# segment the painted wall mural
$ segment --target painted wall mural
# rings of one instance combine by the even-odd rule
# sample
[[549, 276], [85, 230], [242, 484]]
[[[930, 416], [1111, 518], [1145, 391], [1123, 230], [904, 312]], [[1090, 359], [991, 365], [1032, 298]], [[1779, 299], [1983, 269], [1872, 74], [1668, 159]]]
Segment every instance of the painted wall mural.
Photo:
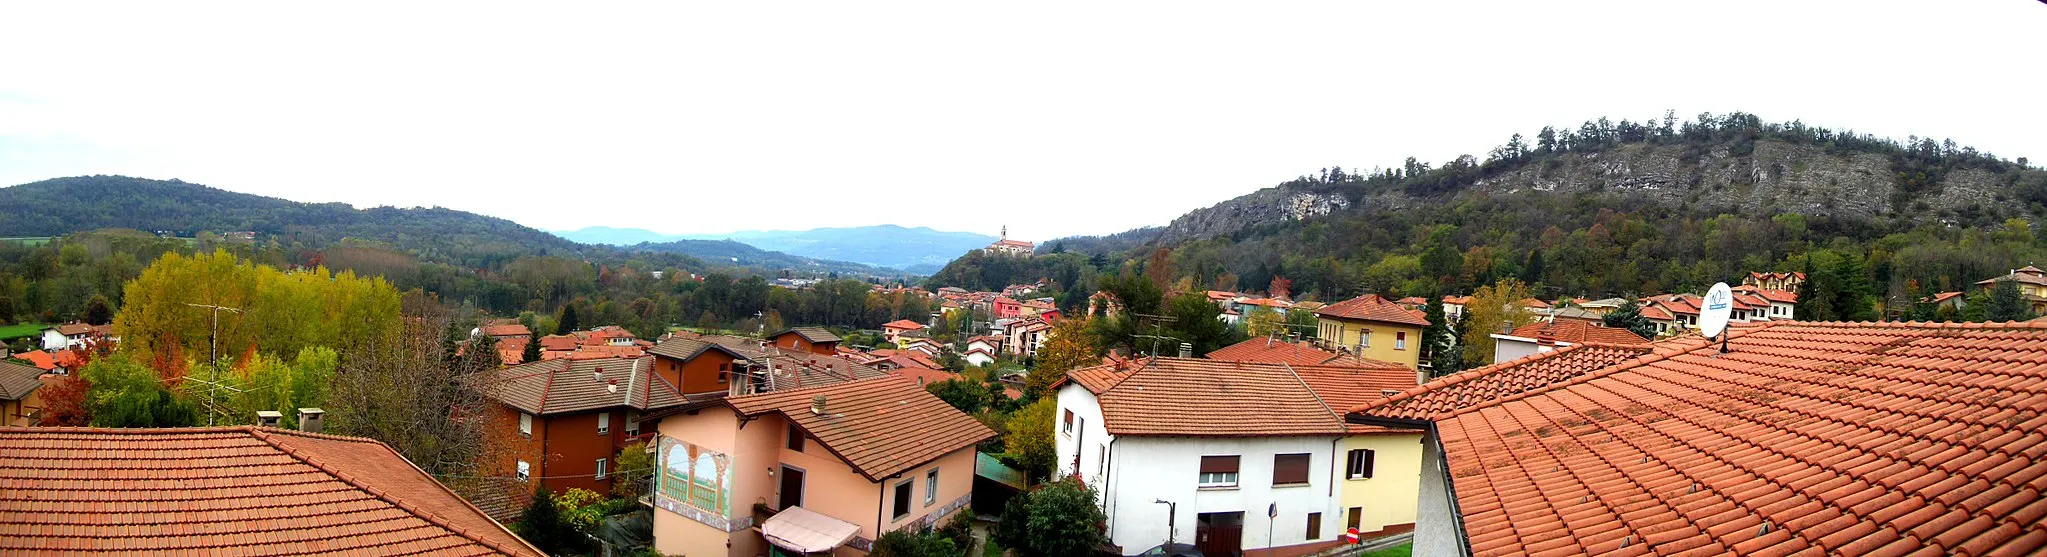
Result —
[[659, 487], [657, 493], [658, 506], [709, 524], [729, 529], [732, 499], [732, 460], [730, 456], [680, 440], [663, 436], [660, 442], [660, 464]]

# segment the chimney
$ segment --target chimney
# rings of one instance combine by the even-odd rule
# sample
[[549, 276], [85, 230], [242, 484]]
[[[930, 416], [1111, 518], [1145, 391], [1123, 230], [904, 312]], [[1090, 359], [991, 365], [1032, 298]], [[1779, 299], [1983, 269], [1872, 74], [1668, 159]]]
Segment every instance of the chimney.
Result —
[[324, 410], [317, 408], [298, 408], [298, 414], [299, 430], [307, 432], [318, 433], [323, 430], [323, 422]]
[[1182, 358], [1189, 358], [1193, 357], [1193, 348], [1191, 344], [1182, 342], [1179, 346], [1178, 356]]
[[280, 426], [283, 415], [280, 411], [263, 410], [257, 412], [257, 421], [256, 425], [263, 427], [270, 427], [275, 428]]
[[604, 379], [603, 374], [603, 369], [601, 366], [595, 368], [593, 372], [593, 379], [599, 382], [603, 382]]
[[826, 415], [827, 407], [827, 400], [825, 395], [820, 394], [813, 397], [812, 400], [811, 411], [816, 415], [822, 416]]

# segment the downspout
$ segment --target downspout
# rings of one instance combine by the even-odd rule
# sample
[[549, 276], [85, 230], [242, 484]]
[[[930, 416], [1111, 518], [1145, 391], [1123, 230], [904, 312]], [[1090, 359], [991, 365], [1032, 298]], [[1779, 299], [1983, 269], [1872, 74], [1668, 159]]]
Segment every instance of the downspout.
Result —
[[[1105, 468], [1110, 476], [1108, 483], [1113, 484], [1120, 481], [1120, 476], [1115, 467], [1118, 461], [1115, 457], [1116, 453], [1116, 439], [1112, 437], [1108, 444], [1108, 462]], [[1108, 494], [1111, 490], [1106, 490], [1102, 493], [1104, 514], [1108, 517], [1108, 533], [1113, 533], [1116, 514], [1112, 512], [1114, 498]]]
[[888, 482], [886, 478], [879, 482], [880, 490], [878, 494], [877, 511], [877, 517], [875, 525], [875, 536], [874, 540], [878, 541], [882, 534], [882, 523], [883, 514], [887, 503], [886, 499], [888, 488]]
[[[1330, 463], [1332, 470], [1330, 477], [1332, 481], [1329, 483], [1328, 496], [1334, 498], [1334, 488], [1339, 480], [1335, 467], [1336, 458], [1339, 453], [1339, 444], [1343, 437], [1332, 438], [1331, 458]], [[1338, 508], [1340, 514], [1343, 507], [1340, 501], [1338, 501], [1339, 506]], [[1347, 476], [1347, 464], [1345, 473]]]

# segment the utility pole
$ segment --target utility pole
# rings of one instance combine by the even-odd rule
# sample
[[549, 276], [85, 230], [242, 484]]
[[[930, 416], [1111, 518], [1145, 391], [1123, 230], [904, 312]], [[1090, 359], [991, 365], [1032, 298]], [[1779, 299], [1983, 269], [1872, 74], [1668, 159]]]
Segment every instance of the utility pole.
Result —
[[208, 426], [214, 425], [215, 415], [221, 412], [217, 403], [217, 392], [220, 387], [218, 380], [218, 320], [219, 312], [223, 310], [239, 314], [242, 310], [238, 308], [233, 308], [216, 305], [186, 303], [188, 306], [211, 309], [211, 332], [209, 336], [211, 373], [208, 382]]

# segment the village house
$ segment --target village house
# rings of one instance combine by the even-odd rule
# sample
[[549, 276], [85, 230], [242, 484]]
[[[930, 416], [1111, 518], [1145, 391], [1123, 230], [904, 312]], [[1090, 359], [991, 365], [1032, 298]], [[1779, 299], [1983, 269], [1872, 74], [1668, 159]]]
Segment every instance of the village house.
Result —
[[52, 327], [44, 330], [41, 342], [42, 349], [53, 353], [74, 348], [83, 348], [92, 342], [103, 339], [114, 341], [119, 339], [111, 336], [112, 329], [111, 325], [90, 325], [85, 323], [73, 322]]
[[887, 323], [883, 325], [884, 339], [891, 344], [899, 344], [901, 335], [908, 332], [921, 331], [926, 328], [923, 324], [903, 319]]
[[1428, 324], [1419, 311], [1405, 309], [1378, 295], [1369, 294], [1326, 306], [1316, 311], [1318, 322], [1318, 345], [1375, 360], [1399, 363], [1413, 369], [1420, 369], [1420, 333]]
[[0, 428], [0, 516], [0, 554], [239, 555], [257, 557], [314, 554], [365, 555], [423, 554], [540, 557], [546, 555], [439, 483], [386, 444], [370, 439], [319, 434], [316, 418], [302, 432], [250, 426], [160, 429], [63, 428]]
[[663, 553], [696, 557], [825, 554], [849, 557], [866, 554], [880, 535], [891, 530], [928, 528], [970, 505], [977, 444], [997, 434], [905, 378], [884, 377], [824, 386], [706, 400], [648, 417], [649, 427], [659, 430], [657, 486], [654, 495], [654, 548]]
[[1414, 386], [1413, 369], [1400, 365], [1366, 368], [1163, 358], [1117, 362], [1070, 372], [1053, 386], [1058, 402], [1055, 442], [1060, 475], [1074, 475], [1100, 490], [1110, 541], [1129, 556], [1168, 541], [1193, 544], [1206, 555], [1306, 555], [1337, 546], [1349, 527], [1368, 533], [1397, 533], [1414, 525], [1421, 454], [1419, 433], [1378, 427], [1351, 427], [1340, 420], [1341, 405], [1361, 404]]
[[1806, 279], [1806, 274], [1801, 272], [1751, 272], [1740, 281], [1742, 285], [1763, 289], [1796, 292]]
[[2021, 296], [2028, 305], [2033, 314], [2047, 313], [2047, 272], [2030, 265], [2012, 271], [2006, 275], [1983, 280], [1974, 283], [1983, 290], [1991, 290], [1999, 283], [2008, 281], [2016, 283]]
[[490, 393], [499, 404], [498, 433], [511, 435], [514, 450], [499, 467], [521, 482], [528, 482], [558, 494], [574, 487], [608, 494], [612, 486], [614, 463], [620, 449], [633, 442], [646, 440], [636, 421], [643, 412], [678, 406], [686, 402], [671, 373], [657, 373], [655, 357], [589, 360], [558, 359], [523, 364], [497, 370]]
[[2047, 323], [1820, 323], [1773, 321], [1730, 327], [1727, 344], [1689, 337], [1637, 348], [1576, 346], [1447, 377], [1393, 397], [1360, 405], [1345, 415], [1349, 423], [1411, 429], [1424, 433], [1421, 499], [1413, 551], [1417, 555], [1594, 554], [1775, 555], [2031, 555], [2047, 548], [2046, 505], [2035, 486], [2047, 475], [2047, 464], [2029, 455], [2047, 454], [2047, 389]]
[[44, 370], [0, 360], [0, 426], [31, 426], [38, 425], [43, 406], [41, 388], [45, 385]]
[[1052, 326], [1044, 320], [1033, 318], [1024, 318], [1012, 322], [1005, 326], [1004, 331], [1005, 339], [1003, 343], [1011, 355], [1018, 357], [1034, 356], [1049, 337]]
[[1489, 335], [1495, 340], [1494, 363], [1501, 363], [1536, 354], [1588, 343], [1608, 345], [1642, 345], [1650, 343], [1651, 339], [1644, 338], [1627, 329], [1613, 328], [1578, 320], [1558, 320], [1554, 321], [1542, 321], [1522, 326], [1507, 333], [1496, 333]]
[[843, 340], [836, 335], [820, 327], [795, 327], [771, 334], [767, 338], [773, 345], [794, 351], [805, 351], [822, 355], [832, 355], [836, 353], [836, 347]]

